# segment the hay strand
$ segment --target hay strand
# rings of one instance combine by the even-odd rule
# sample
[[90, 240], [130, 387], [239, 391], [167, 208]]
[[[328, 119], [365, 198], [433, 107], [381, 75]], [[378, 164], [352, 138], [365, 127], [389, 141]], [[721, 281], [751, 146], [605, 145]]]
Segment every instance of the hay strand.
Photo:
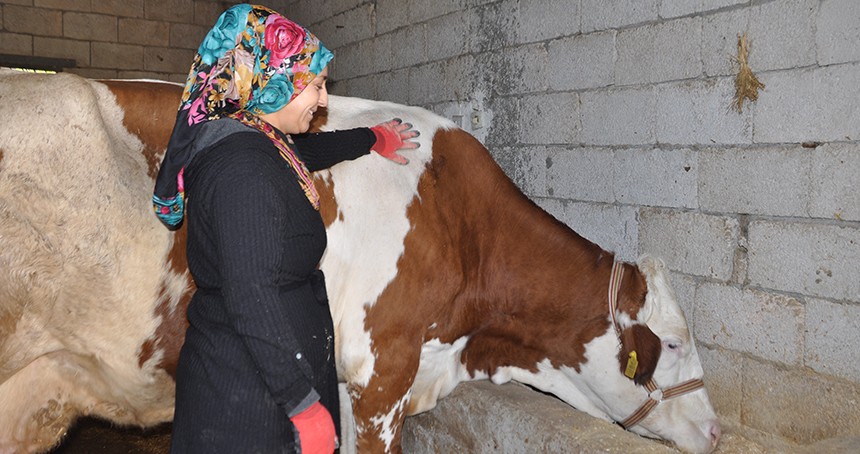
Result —
[[738, 56], [734, 59], [740, 68], [735, 79], [735, 96], [731, 106], [739, 113], [742, 113], [744, 101], [748, 99], [751, 103], [758, 99], [758, 91], [765, 88], [764, 84], [760, 82], [750, 68], [748, 62], [749, 46], [747, 34], [738, 35]]

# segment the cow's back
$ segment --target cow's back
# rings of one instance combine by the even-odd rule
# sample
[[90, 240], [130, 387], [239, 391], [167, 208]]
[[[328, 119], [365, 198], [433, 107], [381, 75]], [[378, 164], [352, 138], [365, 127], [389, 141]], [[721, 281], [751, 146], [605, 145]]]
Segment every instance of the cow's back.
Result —
[[30, 443], [52, 443], [61, 427], [78, 413], [102, 415], [118, 422], [145, 423], [170, 417], [172, 400], [152, 386], [154, 382], [168, 382], [152, 363], [139, 364], [141, 343], [155, 331], [154, 307], [170, 233], [156, 222], [146, 196], [153, 187], [141, 142], [122, 127], [123, 114], [106, 86], [71, 75], [46, 76], [5, 72], [0, 75], [0, 103], [3, 107], [0, 149], [0, 266], [0, 388], [4, 411], [0, 417], [0, 441], [21, 437]]

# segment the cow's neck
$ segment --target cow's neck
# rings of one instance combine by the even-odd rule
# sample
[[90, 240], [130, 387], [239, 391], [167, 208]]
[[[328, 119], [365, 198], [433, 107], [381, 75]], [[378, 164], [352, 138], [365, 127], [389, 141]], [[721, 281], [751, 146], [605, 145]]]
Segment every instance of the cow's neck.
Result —
[[[584, 359], [585, 344], [609, 330], [606, 298], [609, 275], [614, 256], [579, 235], [528, 200], [503, 173], [477, 142], [465, 140], [454, 132], [437, 135], [434, 144], [434, 159], [429, 171], [446, 184], [437, 184], [439, 195], [454, 203], [439, 204], [451, 210], [449, 227], [465, 271], [464, 285], [455, 304], [459, 313], [467, 314], [456, 328], [461, 332], [468, 332], [471, 337], [462, 358], [470, 372], [480, 370], [492, 373], [497, 367], [514, 366], [534, 370], [539, 362], [548, 357], [576, 369]], [[645, 281], [634, 267], [628, 265], [629, 275], [622, 285], [621, 307], [635, 313], [644, 301]], [[575, 345], [556, 345], [559, 339], [576, 339]], [[474, 184], [482, 187], [482, 191], [469, 191]], [[467, 219], [470, 224], [456, 224], [457, 219]], [[491, 199], [485, 198], [488, 193], [496, 195]]]

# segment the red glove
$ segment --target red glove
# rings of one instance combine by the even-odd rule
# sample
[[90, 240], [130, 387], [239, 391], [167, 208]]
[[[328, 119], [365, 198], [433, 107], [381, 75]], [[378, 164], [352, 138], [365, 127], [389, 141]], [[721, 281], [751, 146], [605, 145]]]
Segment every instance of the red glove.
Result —
[[298, 432], [302, 454], [330, 454], [334, 452], [336, 443], [336, 437], [334, 424], [331, 416], [327, 409], [318, 401], [300, 413], [292, 417], [291, 420]]
[[420, 144], [407, 140], [420, 136], [419, 131], [411, 129], [412, 125], [409, 123], [404, 123], [398, 117], [387, 122], [379, 124], [370, 128], [376, 136], [376, 142], [370, 149], [387, 159], [397, 163], [405, 165], [409, 162], [406, 158], [396, 153], [397, 150], [404, 149], [413, 149], [418, 148]]

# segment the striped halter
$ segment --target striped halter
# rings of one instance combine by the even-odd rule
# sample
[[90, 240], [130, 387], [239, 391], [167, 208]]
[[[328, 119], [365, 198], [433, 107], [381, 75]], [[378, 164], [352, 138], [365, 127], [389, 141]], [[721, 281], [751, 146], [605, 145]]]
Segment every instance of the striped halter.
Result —
[[[652, 378], [644, 386], [648, 394], [646, 399], [633, 414], [618, 423], [623, 429], [628, 429], [642, 421], [655, 408], [663, 401], [689, 393], [704, 387], [703, 379], [695, 378], [665, 389], [658, 387]], [[621, 329], [616, 317], [618, 295], [624, 272], [623, 262], [614, 261], [610, 277], [608, 295], [609, 312], [616, 332], [620, 341]], [[629, 369], [632, 364], [627, 364]], [[632, 368], [635, 372], [635, 364]], [[632, 376], [631, 372], [628, 376]]]

